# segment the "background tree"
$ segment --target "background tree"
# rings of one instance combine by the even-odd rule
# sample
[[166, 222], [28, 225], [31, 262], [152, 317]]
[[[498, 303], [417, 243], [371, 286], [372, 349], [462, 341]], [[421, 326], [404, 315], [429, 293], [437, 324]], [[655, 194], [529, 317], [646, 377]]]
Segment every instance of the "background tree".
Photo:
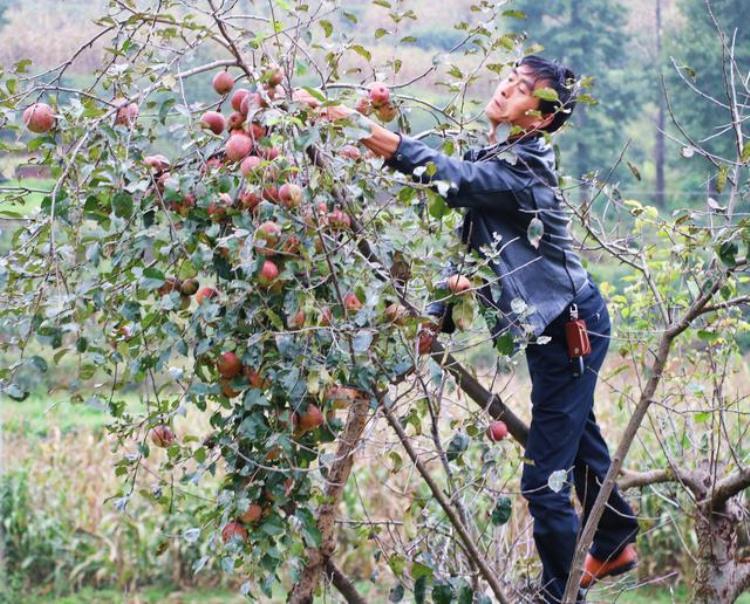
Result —
[[528, 16], [513, 28], [527, 33], [529, 42], [541, 45], [546, 56], [558, 59], [569, 66], [578, 74], [585, 74], [593, 84], [588, 92], [595, 98], [596, 104], [581, 103], [570, 122], [570, 133], [560, 141], [561, 159], [564, 170], [575, 178], [594, 171], [603, 171], [615, 164], [627, 139], [624, 125], [639, 112], [643, 101], [642, 91], [644, 74], [633, 68], [633, 54], [629, 52], [632, 38], [626, 29], [628, 8], [618, 0], [595, 0], [584, 4], [571, 0], [548, 3], [522, 0], [514, 4]]

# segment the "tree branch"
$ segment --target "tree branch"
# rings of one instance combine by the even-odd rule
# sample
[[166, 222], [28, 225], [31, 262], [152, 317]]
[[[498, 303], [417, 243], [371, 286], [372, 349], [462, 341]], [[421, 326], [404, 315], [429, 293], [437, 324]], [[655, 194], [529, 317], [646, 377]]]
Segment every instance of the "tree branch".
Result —
[[405, 450], [425, 482], [453, 525], [464, 545], [467, 554], [477, 566], [482, 576], [489, 584], [497, 600], [503, 604], [509, 603], [495, 574], [486, 564], [484, 556], [480, 553], [458, 514], [453, 508], [445, 495], [432, 478], [429, 472], [418, 457], [398, 420], [385, 405], [381, 403], [380, 408], [388, 422], [397, 434]]
[[721, 509], [727, 501], [744, 489], [750, 487], [750, 467], [745, 467], [717, 483], [710, 499], [710, 505], [712, 509]]
[[349, 604], [366, 604], [365, 599], [359, 594], [351, 581], [335, 564], [331, 559], [327, 559], [325, 569], [326, 575], [346, 601]]
[[353, 464], [354, 454], [363, 433], [369, 410], [369, 399], [361, 398], [354, 401], [351, 405], [344, 430], [339, 439], [339, 443], [335, 458], [326, 475], [325, 503], [318, 510], [317, 526], [321, 534], [321, 544], [319, 548], [307, 548], [308, 559], [301, 576], [289, 594], [287, 601], [291, 604], [312, 604], [314, 591], [319, 581], [321, 572], [328, 567], [329, 560], [335, 549], [335, 513]]

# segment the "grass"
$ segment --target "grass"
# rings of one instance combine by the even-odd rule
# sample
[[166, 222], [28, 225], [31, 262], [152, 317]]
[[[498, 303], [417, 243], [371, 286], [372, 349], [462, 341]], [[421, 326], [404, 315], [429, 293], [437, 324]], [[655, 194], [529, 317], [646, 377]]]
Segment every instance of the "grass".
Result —
[[[0, 212], [14, 212], [24, 216], [35, 213], [40, 207], [43, 199], [47, 192], [51, 191], [55, 181], [51, 179], [28, 179], [20, 180], [9, 178], [8, 180], [0, 184]], [[20, 191], [12, 191], [17, 188], [28, 188], [33, 192], [21, 194]], [[23, 198], [23, 203], [16, 202], [18, 198]]]
[[[159, 603], [176, 604], [237, 604], [248, 601], [235, 590], [218, 588], [185, 591], [162, 587], [148, 587], [135, 593], [125, 594], [114, 589], [98, 590], [86, 588], [75, 594], [63, 597], [47, 595], [42, 595], [25, 597], [19, 604], [153, 604]], [[618, 593], [606, 588], [595, 588], [590, 591], [587, 600], [593, 604], [599, 603], [618, 604], [679, 604], [689, 601], [689, 591], [684, 585], [672, 589], [647, 586], [635, 590]], [[750, 594], [745, 594], [737, 600], [738, 604], [750, 604]], [[274, 596], [272, 601], [283, 601], [286, 595], [280, 590]], [[325, 601], [337, 601], [337, 597], [326, 597]], [[358, 585], [359, 594], [365, 594], [366, 590]], [[315, 601], [324, 601], [321, 597]], [[375, 600], [367, 600], [374, 604]], [[408, 602], [409, 597], [403, 601]]]
[[[19, 402], [6, 397], [0, 397], [0, 425], [5, 432], [46, 437], [53, 428], [64, 434], [81, 430], [97, 430], [103, 428], [111, 419], [106, 404], [106, 398], [102, 396], [96, 397], [89, 395], [85, 401], [80, 403], [72, 402], [69, 395], [61, 393], [58, 397], [41, 392], [29, 396], [26, 400]], [[118, 393], [117, 400], [126, 400], [129, 409], [134, 409], [142, 405], [137, 394], [125, 395]]]

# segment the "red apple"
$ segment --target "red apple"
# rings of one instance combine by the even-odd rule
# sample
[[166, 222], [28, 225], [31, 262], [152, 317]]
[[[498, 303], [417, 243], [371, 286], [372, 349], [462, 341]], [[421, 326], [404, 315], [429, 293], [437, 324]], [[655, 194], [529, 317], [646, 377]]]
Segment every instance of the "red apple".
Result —
[[196, 302], [200, 305], [206, 300], [210, 300], [218, 296], [219, 294], [217, 290], [211, 287], [204, 287], [197, 291], [196, 298]]
[[243, 375], [250, 385], [255, 388], [260, 389], [264, 389], [270, 386], [270, 382], [262, 376], [260, 372], [250, 367], [245, 366], [242, 370]]
[[302, 189], [299, 185], [292, 183], [284, 183], [279, 189], [278, 196], [281, 204], [288, 209], [295, 208], [299, 206], [303, 198], [303, 193]]
[[256, 249], [262, 254], [268, 256], [276, 254], [275, 248], [279, 242], [281, 233], [281, 229], [278, 224], [272, 221], [266, 221], [257, 228], [254, 236]]
[[258, 141], [266, 135], [266, 128], [260, 124], [256, 122], [252, 122], [246, 126], [247, 133], [254, 141]]
[[279, 276], [279, 270], [276, 264], [269, 260], [265, 260], [258, 275], [258, 281], [262, 286], [267, 287], [271, 285]]
[[175, 442], [176, 438], [170, 427], [164, 424], [160, 424], [151, 429], [150, 436], [152, 442], [156, 447], [166, 448], [170, 446]]
[[225, 378], [232, 378], [240, 374], [242, 370], [242, 362], [238, 355], [233, 352], [229, 351], [221, 354], [216, 364], [217, 370], [220, 375]]
[[236, 390], [232, 385], [232, 380], [227, 378], [220, 378], [219, 382], [222, 394], [227, 398], [233, 398], [239, 395], [240, 391]]
[[161, 172], [169, 168], [170, 164], [168, 158], [161, 154], [145, 156], [143, 160], [145, 165], [154, 170], [158, 172]]
[[135, 102], [127, 103], [127, 99], [115, 99], [114, 103], [118, 106], [118, 108], [115, 119], [115, 124], [129, 126], [133, 125], [137, 119], [139, 114], [139, 107]]
[[245, 121], [245, 117], [241, 112], [233, 111], [229, 116], [227, 123], [227, 129], [232, 132], [238, 130], [242, 130]]
[[340, 149], [339, 154], [343, 157], [356, 161], [360, 160], [362, 156], [361, 152], [356, 146], [352, 145], [345, 145]]
[[359, 310], [363, 307], [363, 303], [359, 299], [353, 292], [349, 292], [343, 296], [343, 304], [346, 310], [353, 312], [355, 312]]
[[344, 386], [332, 386], [326, 389], [324, 396], [327, 401], [330, 401], [334, 409], [341, 409], [346, 408], [353, 403], [358, 400], [369, 398], [365, 393], [355, 388]]
[[246, 97], [251, 93], [248, 89], [240, 88], [233, 93], [231, 99], [230, 103], [233, 109], [236, 111], [246, 115], [248, 111], [242, 111], [242, 104]]
[[266, 70], [263, 75], [263, 79], [267, 83], [268, 87], [273, 88], [281, 84], [283, 80], [283, 73], [281, 69], [276, 65], [270, 65]]
[[222, 530], [222, 539], [225, 544], [231, 541], [240, 541], [244, 542], [247, 541], [248, 533], [244, 526], [239, 522], [235, 521], [231, 521], [224, 526]]
[[323, 424], [324, 420], [323, 414], [319, 408], [313, 404], [308, 404], [304, 413], [300, 414], [295, 412], [292, 417], [296, 429], [303, 433], [314, 429]]
[[200, 122], [201, 126], [210, 130], [214, 133], [218, 135], [222, 133], [226, 127], [226, 119], [220, 112], [214, 111], [207, 111], [202, 115]]
[[423, 355], [427, 354], [431, 351], [432, 345], [435, 339], [435, 326], [431, 324], [423, 326], [418, 335], [418, 350], [419, 354]]
[[260, 146], [258, 149], [258, 153], [264, 158], [269, 161], [273, 160], [279, 156], [280, 152], [278, 148], [274, 147]]
[[334, 230], [347, 230], [351, 228], [351, 219], [346, 213], [339, 208], [336, 208], [328, 214], [328, 222]]
[[391, 121], [397, 117], [398, 113], [397, 109], [394, 105], [390, 103], [386, 103], [381, 106], [377, 109], [377, 115], [380, 120], [386, 123]]
[[299, 329], [303, 327], [305, 323], [305, 315], [304, 310], [300, 309], [293, 315], [288, 319], [289, 328], [294, 329]]
[[368, 97], [363, 96], [358, 99], [355, 105], [355, 110], [364, 115], [371, 115], [373, 108]]
[[207, 211], [211, 219], [215, 221], [221, 221], [226, 215], [227, 209], [232, 207], [233, 201], [230, 195], [226, 193], [221, 193], [219, 196], [218, 201], [214, 201], [210, 202]]
[[36, 133], [43, 133], [49, 131], [55, 125], [55, 117], [52, 109], [47, 103], [35, 103], [27, 108], [23, 113], [23, 122], [30, 131]]
[[320, 313], [319, 324], [322, 326], [330, 326], [332, 322], [333, 318], [331, 309], [328, 307], [324, 307]]
[[251, 524], [257, 521], [261, 518], [263, 512], [263, 508], [259, 504], [255, 503], [251, 503], [248, 507], [239, 517], [240, 521], [245, 524]]
[[456, 274], [449, 277], [447, 281], [448, 288], [455, 294], [460, 294], [471, 289], [471, 284], [469, 280], [465, 276]]
[[235, 82], [233, 77], [227, 71], [221, 71], [215, 75], [212, 81], [212, 85], [214, 89], [218, 94], [223, 95], [231, 91]]
[[486, 431], [487, 437], [494, 442], [502, 441], [508, 434], [508, 430], [507, 426], [504, 421], [496, 420], [491, 422]]
[[257, 156], [253, 155], [249, 155], [242, 161], [240, 167], [240, 171], [244, 177], [247, 177], [258, 169], [262, 162], [261, 158]]
[[248, 190], [243, 190], [239, 197], [239, 202], [241, 207], [245, 210], [253, 211], [258, 205], [261, 201], [261, 197], [256, 193], [252, 191]]
[[290, 234], [283, 243], [282, 248], [282, 252], [288, 255], [296, 255], [299, 253], [301, 242], [299, 238], [295, 234]]
[[238, 161], [242, 159], [250, 153], [252, 149], [252, 140], [247, 136], [243, 134], [233, 134], [226, 143], [225, 150], [226, 156], [229, 161]]
[[191, 193], [187, 193], [181, 201], [172, 201], [169, 205], [170, 209], [176, 212], [182, 216], [187, 216], [190, 210], [190, 208], [195, 207], [196, 197]]
[[270, 185], [263, 188], [262, 194], [263, 198], [270, 202], [275, 203], [279, 203], [279, 193], [278, 188], [274, 185]]
[[369, 99], [373, 107], [377, 108], [389, 102], [390, 96], [390, 90], [386, 85], [377, 82], [369, 85]]

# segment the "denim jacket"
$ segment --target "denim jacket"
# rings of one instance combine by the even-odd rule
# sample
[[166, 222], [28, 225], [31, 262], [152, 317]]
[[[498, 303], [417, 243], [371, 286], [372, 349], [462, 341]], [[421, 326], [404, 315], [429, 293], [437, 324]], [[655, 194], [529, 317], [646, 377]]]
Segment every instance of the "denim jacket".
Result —
[[[587, 282], [588, 275], [578, 256], [572, 249], [572, 239], [569, 232], [570, 213], [563, 206], [554, 169], [554, 151], [542, 136], [527, 137], [516, 141], [467, 151], [462, 160], [450, 157], [413, 138], [400, 135], [400, 141], [394, 154], [385, 164], [423, 183], [445, 181], [449, 185], [441, 188], [448, 205], [453, 208], [464, 208], [464, 220], [460, 232], [461, 239], [471, 249], [480, 253], [480, 247], [492, 245], [501, 252], [492, 265], [500, 286], [499, 299], [494, 299], [487, 285], [480, 290], [480, 299], [497, 310], [497, 323], [492, 331], [494, 338], [509, 329], [516, 336], [539, 336], [548, 324], [561, 314]], [[543, 228], [542, 240], [529, 240], [528, 227], [534, 217], [540, 218]], [[425, 170], [418, 176], [413, 174], [416, 167], [434, 164], [435, 172], [430, 177]], [[434, 304], [428, 310], [429, 314], [444, 315], [445, 308]], [[515, 159], [498, 157], [500, 153]]]

